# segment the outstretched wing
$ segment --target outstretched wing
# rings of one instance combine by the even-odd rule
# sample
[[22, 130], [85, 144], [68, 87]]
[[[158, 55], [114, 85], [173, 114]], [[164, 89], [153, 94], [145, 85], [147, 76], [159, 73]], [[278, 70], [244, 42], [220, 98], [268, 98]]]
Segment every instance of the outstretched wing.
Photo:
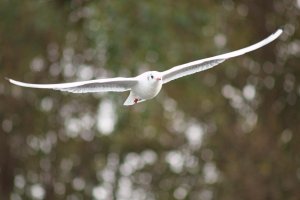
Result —
[[21, 82], [10, 79], [8, 79], [10, 82], [16, 85], [24, 87], [34, 88], [47, 89], [51, 89], [70, 92], [75, 93], [79, 93], [100, 92], [110, 92], [108, 91], [117, 92], [121, 92], [129, 90], [138, 82], [135, 78], [125, 78], [119, 77], [117, 78], [101, 79], [85, 81], [68, 83], [52, 84], [34, 84]]
[[225, 60], [230, 58], [239, 56], [257, 49], [264, 46], [278, 38], [282, 33], [282, 32], [281, 28], [274, 33], [265, 39], [255, 44], [242, 49], [231, 52], [216, 56], [199, 60], [188, 63], [182, 65], [176, 66], [170, 69], [163, 72], [162, 73], [162, 77], [163, 83], [166, 83], [178, 78], [196, 73], [204, 70], [209, 69], [225, 61]]

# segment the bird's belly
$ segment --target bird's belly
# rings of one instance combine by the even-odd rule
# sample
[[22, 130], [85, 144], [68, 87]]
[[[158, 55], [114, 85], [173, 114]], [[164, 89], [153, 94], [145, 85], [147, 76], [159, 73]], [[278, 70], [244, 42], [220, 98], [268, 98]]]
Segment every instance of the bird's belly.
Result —
[[147, 100], [148, 99], [154, 98], [159, 92], [161, 89], [162, 85], [156, 85], [154, 86], [150, 85], [150, 86], [148, 85], [144, 86], [146, 85], [141, 85], [139, 86], [138, 86], [134, 88], [133, 87], [133, 91], [139, 98]]

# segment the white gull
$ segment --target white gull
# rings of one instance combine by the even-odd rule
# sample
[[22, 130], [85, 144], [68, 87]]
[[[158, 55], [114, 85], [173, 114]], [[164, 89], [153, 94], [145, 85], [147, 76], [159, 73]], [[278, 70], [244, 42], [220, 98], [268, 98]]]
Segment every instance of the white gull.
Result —
[[7, 79], [12, 83], [16, 85], [30, 88], [51, 89], [65, 91], [75, 93], [104, 92], [119, 92], [130, 91], [130, 93], [124, 104], [125, 106], [131, 105], [154, 98], [160, 91], [162, 87], [162, 85], [176, 79], [202, 71], [209, 69], [221, 63], [230, 58], [236, 57], [255, 50], [264, 46], [278, 38], [282, 34], [283, 30], [279, 29], [277, 31], [265, 39], [253, 45], [234, 51], [220, 55], [208, 58], [198, 60], [184, 64], [176, 66], [168, 70], [162, 72], [152, 71], [145, 72], [135, 77], [128, 78], [120, 77], [76, 82], [69, 83], [49, 84], [36, 84], [20, 82], [12, 79]]

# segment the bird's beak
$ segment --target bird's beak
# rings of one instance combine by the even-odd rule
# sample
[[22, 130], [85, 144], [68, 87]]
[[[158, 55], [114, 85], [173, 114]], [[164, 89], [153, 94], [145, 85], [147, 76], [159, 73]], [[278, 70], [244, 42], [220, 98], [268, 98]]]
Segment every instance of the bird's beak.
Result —
[[157, 80], [158, 81], [162, 80], [163, 79], [159, 77], [155, 79]]

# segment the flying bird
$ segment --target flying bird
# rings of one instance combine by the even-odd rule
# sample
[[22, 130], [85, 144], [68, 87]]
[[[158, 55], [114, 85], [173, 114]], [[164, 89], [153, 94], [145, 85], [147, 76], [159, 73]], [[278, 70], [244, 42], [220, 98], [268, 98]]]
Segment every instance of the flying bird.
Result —
[[126, 78], [124, 77], [109, 78], [67, 83], [51, 84], [36, 84], [20, 82], [12, 79], [7, 79], [13, 84], [24, 87], [46, 89], [51, 89], [75, 93], [105, 92], [119, 92], [130, 91], [130, 93], [124, 104], [127, 106], [132, 105], [154, 98], [160, 91], [163, 85], [173, 80], [189, 75], [212, 68], [230, 58], [236, 57], [255, 50], [264, 46], [278, 38], [283, 33], [282, 29], [278, 29], [277, 31], [265, 39], [257, 43], [247, 47], [234, 51], [213, 57], [202, 59], [180, 65], [174, 67], [162, 72], [152, 71], [145, 72], [135, 77]]

